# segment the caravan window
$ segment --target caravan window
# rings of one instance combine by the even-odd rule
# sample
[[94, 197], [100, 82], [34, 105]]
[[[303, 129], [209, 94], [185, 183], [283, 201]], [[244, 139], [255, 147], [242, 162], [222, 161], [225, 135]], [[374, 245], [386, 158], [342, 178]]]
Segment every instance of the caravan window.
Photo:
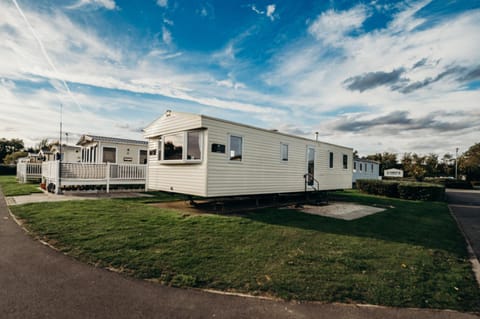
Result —
[[[106, 163], [110, 162], [111, 163], [116, 163], [116, 148], [112, 147], [104, 147], [103, 150], [103, 162]], [[87, 152], [87, 156], [88, 158], [88, 154]]]
[[[193, 161], [201, 161], [202, 157], [203, 133], [197, 130], [197, 131], [180, 132], [178, 133], [162, 136], [158, 143], [158, 159], [164, 161], [180, 161], [184, 162]], [[163, 142], [163, 151], [162, 150], [162, 140]], [[162, 158], [162, 151], [164, 156]], [[174, 163], [178, 162], [171, 162]]]
[[284, 161], [288, 161], [288, 144], [281, 143], [281, 160]]
[[343, 158], [343, 169], [348, 169], [348, 155], [345, 155], [344, 153]]
[[334, 155], [333, 152], [329, 152], [329, 168], [333, 168]]
[[176, 133], [178, 134], [166, 135], [164, 137], [164, 145], [163, 152], [164, 150], [164, 155], [163, 159], [166, 160], [182, 160], [182, 156], [184, 147], [184, 134], [182, 133]]
[[229, 159], [233, 161], [242, 161], [243, 138], [239, 136], [230, 135], [229, 148], [229, 154], [230, 158]]
[[200, 160], [201, 158], [201, 141], [202, 143], [201, 136], [202, 136], [200, 131], [190, 131], [192, 132], [187, 132], [187, 154], [186, 159], [189, 160]]

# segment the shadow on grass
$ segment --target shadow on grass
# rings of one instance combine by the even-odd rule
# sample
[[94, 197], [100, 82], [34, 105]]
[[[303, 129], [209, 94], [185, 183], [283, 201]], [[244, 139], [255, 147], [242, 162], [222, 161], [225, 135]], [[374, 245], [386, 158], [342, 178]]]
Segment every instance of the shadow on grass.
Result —
[[421, 202], [400, 200], [361, 195], [353, 197], [342, 197], [347, 201], [357, 202], [368, 205], [394, 206], [382, 212], [352, 221], [348, 221], [302, 213], [295, 210], [281, 209], [266, 209], [244, 215], [243, 217], [259, 222], [275, 225], [298, 228], [340, 235], [355, 236], [373, 238], [386, 241], [416, 245], [435, 250], [443, 250], [453, 253], [463, 259], [467, 254], [464, 240], [451, 216], [445, 203], [437, 202]]

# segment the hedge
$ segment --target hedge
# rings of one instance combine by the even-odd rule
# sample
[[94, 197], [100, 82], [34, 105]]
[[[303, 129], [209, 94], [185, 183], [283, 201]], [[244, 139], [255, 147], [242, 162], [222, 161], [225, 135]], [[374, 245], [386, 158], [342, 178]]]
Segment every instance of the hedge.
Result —
[[0, 175], [16, 175], [16, 166], [14, 165], [0, 165]]
[[413, 182], [388, 181], [368, 180], [356, 180], [357, 188], [366, 193], [371, 194], [404, 199], [413, 200], [436, 201], [440, 201], [444, 200], [445, 194], [445, 189], [443, 186], [434, 184]]

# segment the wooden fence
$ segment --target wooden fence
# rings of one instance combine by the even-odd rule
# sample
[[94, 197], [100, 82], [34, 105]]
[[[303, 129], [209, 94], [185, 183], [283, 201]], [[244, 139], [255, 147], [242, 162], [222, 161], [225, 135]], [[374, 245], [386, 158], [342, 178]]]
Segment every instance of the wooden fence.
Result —
[[30, 181], [40, 181], [42, 177], [42, 163], [18, 163], [16, 169], [16, 174], [17, 180], [21, 183], [26, 183]]
[[61, 163], [58, 161], [51, 161], [42, 163], [42, 182], [45, 183], [47, 188], [54, 186], [55, 192], [57, 194], [62, 186], [106, 185], [106, 191], [110, 192], [110, 185], [146, 184], [147, 165], [131, 164], [120, 164], [104, 163], [100, 164], [82, 163]]

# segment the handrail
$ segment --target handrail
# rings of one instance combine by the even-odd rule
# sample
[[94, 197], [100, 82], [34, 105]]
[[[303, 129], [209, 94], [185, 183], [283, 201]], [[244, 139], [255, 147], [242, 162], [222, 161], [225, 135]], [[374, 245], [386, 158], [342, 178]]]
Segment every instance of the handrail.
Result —
[[[309, 186], [313, 187], [314, 190], [318, 191], [319, 189], [319, 181], [316, 179], [315, 179], [314, 175], [310, 173], [307, 173], [303, 175], [305, 182], [305, 193], [307, 190], [307, 186]], [[318, 187], [316, 187], [312, 185], [308, 185], [308, 182], [307, 177], [310, 177], [316, 185]]]

